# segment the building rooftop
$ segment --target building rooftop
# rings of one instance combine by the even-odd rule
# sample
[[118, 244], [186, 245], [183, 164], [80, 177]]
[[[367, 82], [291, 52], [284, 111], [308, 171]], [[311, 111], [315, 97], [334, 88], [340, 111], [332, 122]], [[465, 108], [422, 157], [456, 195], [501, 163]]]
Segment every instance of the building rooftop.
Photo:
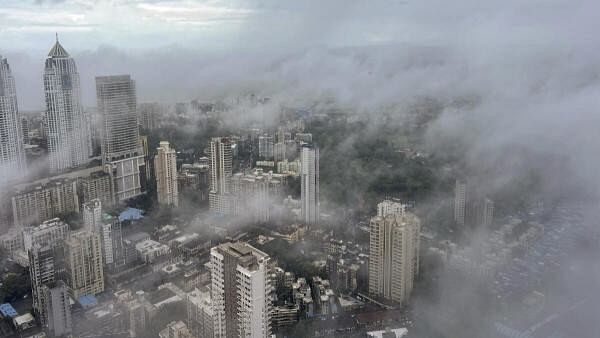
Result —
[[405, 328], [401, 328], [393, 329], [387, 328], [386, 330], [382, 330], [366, 332], [368, 337], [385, 338], [399, 338], [404, 337], [408, 334], [408, 330]]
[[78, 298], [79, 305], [80, 303], [81, 305], [81, 306], [85, 308], [92, 307], [98, 304], [98, 302], [96, 298], [92, 295], [83, 295]]
[[16, 317], [13, 319], [14, 323], [18, 326], [29, 323], [34, 321], [34, 317], [30, 314], [32, 313], [26, 313], [26, 314]]
[[0, 314], [4, 317], [14, 317], [18, 316], [18, 315], [17, 311], [13, 308], [11, 304], [7, 303], [5, 303], [0, 305]]
[[148, 233], [144, 232], [136, 232], [130, 234], [125, 237], [125, 240], [136, 243], [144, 240], [149, 239], [150, 235]]
[[132, 208], [128, 208], [122, 212], [119, 216], [119, 220], [121, 221], [130, 220], [138, 220], [142, 218], [143, 218], [143, 210]]

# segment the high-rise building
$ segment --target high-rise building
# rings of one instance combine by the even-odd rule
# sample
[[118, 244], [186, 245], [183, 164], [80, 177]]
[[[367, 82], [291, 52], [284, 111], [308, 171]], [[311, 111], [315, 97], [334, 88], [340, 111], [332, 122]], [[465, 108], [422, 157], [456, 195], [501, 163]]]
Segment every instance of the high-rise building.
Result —
[[84, 230], [99, 234], [101, 242], [103, 262], [111, 269], [117, 266], [124, 265], [122, 247], [122, 241], [121, 224], [118, 218], [102, 212], [102, 203], [97, 199], [83, 205], [83, 212]]
[[319, 148], [316, 146], [303, 146], [301, 153], [301, 213], [303, 222], [308, 225], [314, 225], [319, 222], [320, 214], [319, 191]]
[[158, 126], [158, 122], [160, 115], [164, 115], [164, 108], [158, 103], [140, 103], [138, 108], [139, 114], [138, 113], [139, 119], [139, 124], [143, 129], [148, 130], [153, 130]]
[[454, 219], [457, 225], [465, 225], [466, 210], [467, 198], [467, 182], [460, 180], [456, 181], [455, 189], [454, 212]]
[[285, 160], [286, 158], [286, 144], [282, 142], [281, 142], [274, 144], [274, 160], [275, 162], [279, 162]]
[[63, 281], [59, 280], [59, 281], [42, 286], [42, 291], [44, 299], [44, 303], [45, 307], [44, 312], [44, 317], [46, 320], [46, 325], [50, 334], [55, 337], [60, 337], [69, 335], [72, 331], [72, 326], [71, 307], [68, 292], [68, 288]]
[[214, 337], [213, 324], [213, 311], [209, 290], [203, 291], [196, 289], [187, 295], [187, 324], [191, 332], [194, 337]]
[[102, 117], [103, 132], [102, 157], [106, 172], [110, 174], [113, 180], [116, 199], [122, 201], [142, 194], [140, 168], [145, 165], [143, 150], [139, 142], [139, 131], [137, 117], [136, 89], [135, 82], [127, 74], [117, 76], [106, 76], [96, 77], [96, 90], [99, 113]]
[[26, 144], [30, 144], [29, 132], [30, 130], [30, 123], [28, 118], [26, 117], [22, 117], [21, 120], [21, 126], [23, 138], [23, 143]]
[[406, 205], [396, 201], [392, 200], [385, 200], [377, 204], [378, 213], [377, 211], [377, 216], [382, 217], [392, 214], [396, 214], [401, 216], [405, 215], [406, 209]]
[[14, 78], [6, 58], [3, 58], [0, 54], [0, 187], [8, 181], [24, 177], [26, 174], [26, 165], [23, 134], [20, 115], [19, 115]]
[[12, 201], [13, 219], [14, 225], [21, 226], [36, 224], [69, 212], [79, 212], [79, 203], [77, 189], [77, 183], [75, 179], [62, 178], [53, 180], [40, 184], [34, 184], [15, 190], [12, 194], [11, 203]]
[[241, 215], [245, 216], [249, 219], [260, 222], [268, 222], [270, 219], [273, 202], [283, 195], [282, 180], [274, 176], [284, 176], [279, 174], [263, 173], [263, 169], [257, 169], [252, 173], [237, 173], [233, 175], [231, 185], [231, 209], [230, 211], [232, 215]]
[[61, 172], [71, 168], [78, 167], [86, 163], [92, 152], [90, 135], [88, 133], [87, 123], [81, 103], [80, 84], [79, 74], [77, 70], [75, 62], [57, 40], [55, 44], [50, 51], [46, 60], [43, 77], [45, 92], [48, 147], [50, 162], [50, 168], [52, 172]]
[[23, 228], [22, 236], [23, 238], [23, 246], [25, 251], [31, 250], [35, 246], [49, 246], [54, 247], [61, 244], [61, 242], [69, 237], [69, 225], [57, 218], [45, 221], [38, 226], [32, 227], [27, 227]]
[[76, 299], [83, 295], [94, 295], [104, 291], [103, 261], [101, 239], [99, 234], [86, 231], [81, 231], [71, 235], [69, 239], [65, 241], [65, 257], [66, 279], [70, 289], [71, 295]]
[[484, 226], [488, 227], [493, 224], [494, 210], [494, 201], [488, 198], [485, 198], [482, 203], [483, 204], [482, 209], [482, 220], [481, 224]]
[[269, 256], [246, 243], [225, 243], [211, 249], [211, 274], [212, 280], [211, 289], [214, 325], [214, 337], [271, 337], [271, 322], [272, 304], [269, 266]]
[[118, 218], [105, 213], [102, 216], [101, 226], [97, 227], [96, 230], [101, 236], [103, 262], [107, 265], [109, 269], [113, 270], [126, 265], [123, 244], [121, 221]]
[[274, 148], [274, 143], [273, 136], [271, 136], [266, 134], [258, 137], [259, 153], [259, 157], [264, 160], [272, 160], [274, 155], [274, 151], [273, 146]]
[[370, 224], [369, 284], [369, 293], [374, 296], [400, 303], [405, 303], [408, 299], [412, 290], [415, 276], [418, 272], [420, 236], [420, 220], [412, 213], [406, 212], [402, 214], [389, 214], [384, 217], [377, 216], [371, 219]]
[[232, 154], [231, 143], [229, 138], [220, 137], [222, 138], [213, 138], [210, 145], [210, 181], [209, 202], [210, 210], [219, 213], [226, 214], [230, 214], [230, 188], [232, 173]]
[[115, 201], [115, 196], [111, 176], [103, 171], [94, 171], [89, 176], [77, 178], [79, 187], [78, 191], [81, 197], [81, 201], [79, 202], [86, 203], [98, 198], [104, 207], [108, 207], [114, 205]]
[[178, 207], [179, 203], [177, 164], [176, 163], [177, 158], [175, 149], [171, 148], [168, 141], [161, 141], [155, 157], [155, 170], [157, 189], [157, 194], [159, 204]]
[[494, 204], [493, 200], [487, 198], [478, 198], [480, 199], [470, 198], [467, 204], [467, 213], [465, 223], [472, 226], [483, 226], [488, 227], [493, 223]]
[[43, 325], [47, 322], [46, 303], [46, 299], [44, 290], [44, 286], [49, 285], [56, 282], [58, 277], [60, 276], [61, 268], [59, 261], [61, 260], [59, 247], [55, 247], [48, 245], [43, 246], [37, 245], [27, 251], [29, 260], [29, 269], [32, 291], [32, 306], [35, 314]]
[[295, 135], [295, 139], [297, 142], [304, 143], [312, 143], [312, 134], [310, 133], [296, 133]]
[[100, 199], [95, 199], [91, 201], [83, 204], [83, 225], [85, 230], [93, 232], [97, 227], [101, 225], [102, 221], [102, 205]]

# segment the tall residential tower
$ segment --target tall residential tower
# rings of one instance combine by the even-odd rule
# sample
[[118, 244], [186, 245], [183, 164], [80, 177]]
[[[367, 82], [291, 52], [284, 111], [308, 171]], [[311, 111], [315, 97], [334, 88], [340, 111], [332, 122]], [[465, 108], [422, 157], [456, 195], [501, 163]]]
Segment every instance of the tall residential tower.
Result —
[[392, 212], [384, 216], [377, 216], [371, 219], [370, 226], [369, 284], [369, 293], [374, 296], [400, 303], [405, 303], [408, 299], [412, 290], [415, 276], [418, 271], [420, 235], [420, 221], [414, 214], [407, 212], [396, 213]]
[[165, 141], [161, 141], [155, 157], [155, 171], [157, 187], [158, 203], [165, 205], [173, 206], [177, 207], [179, 203], [176, 156], [176, 152], [175, 149], [171, 148], [169, 142]]
[[21, 120], [18, 112], [18, 108], [14, 78], [6, 58], [3, 58], [0, 54], [0, 186], [8, 181], [25, 176], [26, 172], [26, 165]]
[[230, 189], [232, 174], [233, 157], [231, 145], [231, 141], [227, 138], [223, 137], [221, 138], [212, 138], [210, 146], [210, 180], [209, 203], [211, 211], [229, 215], [231, 206]]
[[211, 249], [211, 285], [213, 316], [213, 323], [214, 337], [226, 338], [242, 337], [265, 338], [271, 336], [271, 318], [272, 308], [271, 289], [268, 264], [270, 259], [268, 255], [258, 250], [246, 243], [225, 243]]
[[50, 51], [46, 60], [43, 76], [43, 80], [45, 92], [47, 133], [48, 137], [48, 148], [50, 159], [50, 168], [52, 172], [60, 172], [83, 165], [87, 162], [92, 150], [89, 130], [81, 102], [80, 81], [75, 62], [57, 40], [55, 44]]
[[319, 221], [320, 214], [319, 191], [319, 147], [306, 145], [302, 147], [301, 156], [301, 170], [300, 174], [301, 178], [301, 203], [302, 221], [308, 225], [316, 225]]
[[456, 180], [455, 190], [454, 211], [454, 219], [457, 225], [464, 226], [466, 221], [467, 191], [467, 182], [462, 180]]
[[72, 296], [76, 299], [83, 295], [95, 295], [104, 291], [104, 284], [103, 263], [101, 239], [99, 234], [86, 231], [81, 231], [74, 234], [65, 241], [65, 273], [68, 285]]

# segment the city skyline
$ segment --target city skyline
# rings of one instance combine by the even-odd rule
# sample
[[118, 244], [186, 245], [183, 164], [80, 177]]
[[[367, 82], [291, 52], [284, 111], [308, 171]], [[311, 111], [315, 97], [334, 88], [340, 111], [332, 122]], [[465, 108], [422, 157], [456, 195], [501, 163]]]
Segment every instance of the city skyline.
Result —
[[442, 0], [402, 1], [153, 0], [4, 0], [0, 11], [0, 209], [0, 336], [37, 338], [58, 336], [134, 338], [145, 337], [176, 338], [392, 337], [399, 338], [595, 338], [598, 331], [600, 258], [600, 162], [595, 154], [600, 153], [600, 41], [597, 37], [599, 5], [589, 0], [479, 2], [458, 0], [450, 6]]

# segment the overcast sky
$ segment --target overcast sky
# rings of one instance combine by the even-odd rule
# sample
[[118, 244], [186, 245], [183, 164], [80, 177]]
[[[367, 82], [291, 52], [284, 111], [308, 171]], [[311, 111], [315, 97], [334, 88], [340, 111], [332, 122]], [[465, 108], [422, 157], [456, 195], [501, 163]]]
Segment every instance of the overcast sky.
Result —
[[[332, 93], [342, 99], [369, 104], [396, 96], [420, 94], [436, 94], [461, 87], [457, 81], [488, 78], [493, 86], [478, 87], [484, 91], [508, 91], [503, 86], [527, 86], [533, 81], [544, 81], [545, 72], [564, 77], [587, 66], [595, 74], [598, 57], [598, 2], [586, 0], [515, 0], [493, 1], [469, 0], [421, 0], [417, 1], [345, 0], [217, 0], [205, 1], [117, 0], [0, 0], [0, 54], [8, 57], [16, 79], [19, 102], [23, 110], [43, 108], [41, 77], [44, 58], [54, 42], [54, 33], [58, 32], [61, 43], [75, 57], [81, 76], [84, 105], [95, 106], [94, 76], [129, 72], [138, 82], [139, 101], [172, 101], [211, 97], [224, 92], [251, 90], [270, 95], [275, 91], [289, 95], [291, 90], [303, 89]], [[578, 62], [569, 69], [569, 61]], [[341, 47], [357, 47], [349, 50]]]
[[241, 48], [275, 48], [324, 44], [331, 46], [397, 42], [418, 42], [422, 43], [464, 41], [498, 43], [542, 43], [550, 41], [574, 42], [595, 38], [594, 14], [598, 8], [594, 1], [576, 0], [515, 0], [493, 1], [460, 0], [451, 2], [440, 0], [409, 1], [391, 0], [302, 0], [292, 1], [270, 0], [191, 0], [173, 1], [151, 0], [0, 0], [0, 32], [2, 39], [2, 49], [25, 50], [32, 53], [49, 49], [56, 31], [74, 51], [94, 49], [101, 45], [110, 45], [120, 48], [158, 48], [174, 44], [206, 50], [229, 50]]

